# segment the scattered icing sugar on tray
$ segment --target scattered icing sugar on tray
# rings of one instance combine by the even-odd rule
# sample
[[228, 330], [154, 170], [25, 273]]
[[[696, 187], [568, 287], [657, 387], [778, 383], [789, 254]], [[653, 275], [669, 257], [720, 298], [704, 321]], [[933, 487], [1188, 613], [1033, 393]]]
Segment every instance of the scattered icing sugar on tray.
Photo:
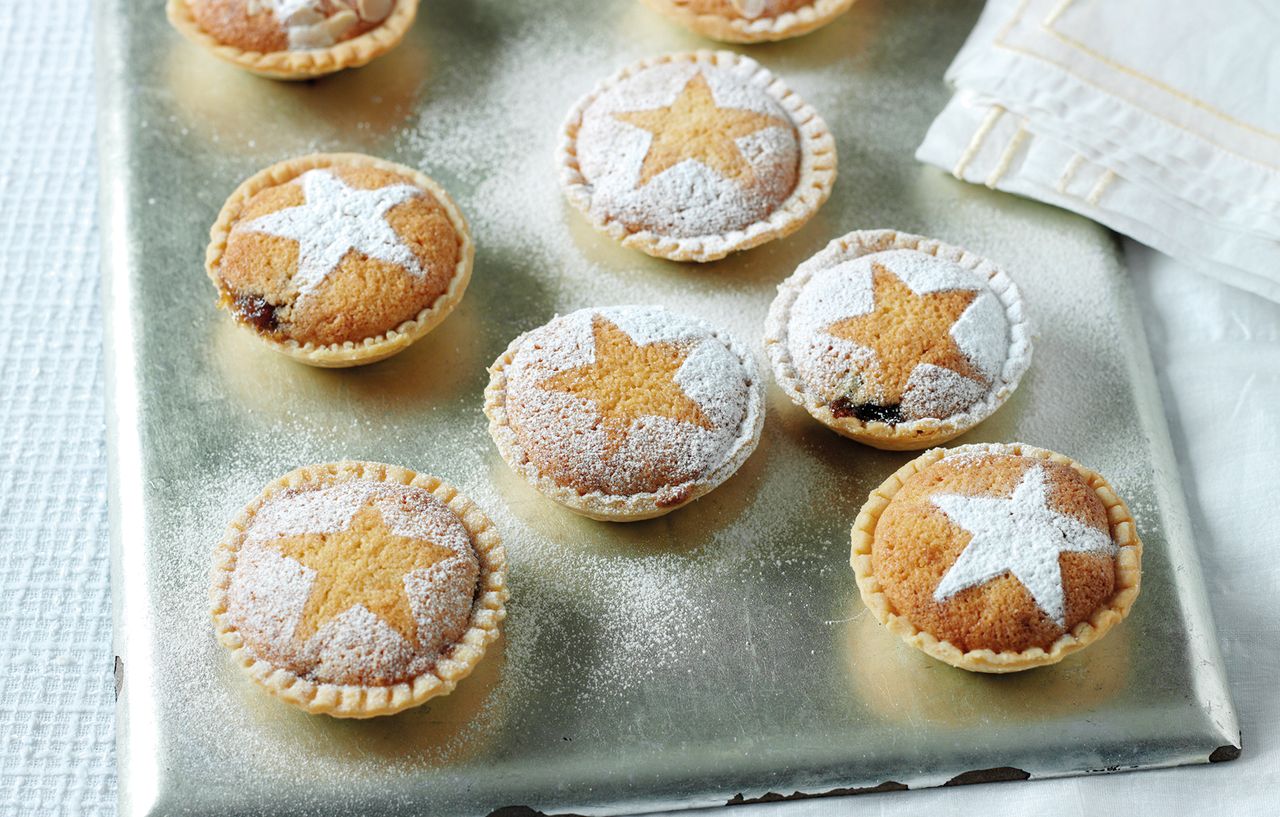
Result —
[[[409, 84], [375, 64], [364, 71], [382, 85], [341, 78], [322, 90], [341, 95], [348, 107], [325, 116], [310, 112], [322, 89], [289, 89], [245, 103], [277, 129], [256, 133], [248, 119], [219, 124], [218, 185], [191, 194], [211, 210], [246, 172], [282, 155], [366, 144], [369, 151], [423, 170], [448, 186], [470, 218], [477, 245], [476, 278], [457, 315], [421, 347], [366, 372], [308, 372], [255, 355], [253, 373], [225, 362], [247, 359], [240, 341], [215, 335], [207, 363], [213, 379], [192, 401], [235, 401], [237, 420], [228, 428], [202, 430], [199, 445], [221, 453], [202, 460], [202, 492], [167, 496], [172, 515], [156, 524], [188, 554], [159, 569], [157, 604], [204, 633], [207, 600], [181, 588], [205, 583], [204, 564], [223, 523], [263, 484], [288, 467], [349, 457], [396, 462], [449, 479], [489, 513], [507, 543], [512, 592], [499, 672], [436, 708], [456, 707], [467, 723], [422, 741], [417, 750], [461, 762], [490, 726], [521, 719], [520, 705], [563, 691], [566, 707], [591, 704], [619, 712], [640, 696], [665, 694], [715, 673], [702, 656], [740, 655], [743, 678], [769, 671], [750, 658], [780, 636], [806, 638], [819, 653], [828, 650], [853, 590], [847, 571], [848, 525], [867, 491], [909, 457], [873, 452], [815, 426], [769, 385], [769, 421], [758, 452], [719, 491], [665, 518], [625, 532], [570, 517], [508, 476], [485, 431], [480, 409], [487, 365], [515, 335], [582, 307], [657, 302], [721, 326], [759, 356], [762, 326], [777, 284], [830, 239], [847, 229], [897, 226], [924, 231], [996, 259], [1015, 278], [1037, 325], [1037, 357], [1017, 397], [964, 441], [1022, 439], [1071, 454], [1124, 488], [1140, 527], [1155, 525], [1158, 506], [1141, 487], [1152, 479], [1134, 409], [1126, 360], [1115, 353], [1131, 332], [1111, 306], [1117, 261], [1093, 227], [1075, 218], [1026, 218], [1032, 206], [960, 194], [950, 181], [886, 155], [875, 113], [902, 104], [889, 82], [849, 90], [848, 74], [822, 65], [835, 56], [781, 50], [766, 63], [825, 115], [849, 157], [822, 219], [786, 240], [698, 269], [657, 261], [612, 245], [562, 201], [553, 157], [564, 112], [601, 77], [635, 59], [675, 49], [664, 23], [630, 27], [634, 19], [591, 3], [574, 11], [599, 27], [604, 16], [615, 35], [578, 39], [581, 21], [520, 3], [500, 23], [490, 4], [477, 3], [472, 22], [488, 36], [485, 71], [439, 59]], [[214, 647], [195, 638], [165, 654], [173, 672], [190, 666]], [[285, 97], [307, 129], [269, 109]]]

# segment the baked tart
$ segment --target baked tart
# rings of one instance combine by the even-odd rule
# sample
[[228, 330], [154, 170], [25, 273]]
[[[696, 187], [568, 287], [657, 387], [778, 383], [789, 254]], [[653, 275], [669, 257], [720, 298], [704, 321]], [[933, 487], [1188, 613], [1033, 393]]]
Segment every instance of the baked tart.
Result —
[[709, 492], [735, 472], [757, 446], [764, 418], [763, 390], [754, 359], [739, 344], [701, 320], [652, 306], [624, 306], [578, 310], [517, 337], [491, 367], [485, 405], [490, 433], [507, 464], [544, 495], [574, 511], [599, 520], [630, 521], [663, 515]]
[[1031, 359], [1032, 334], [1017, 287], [999, 267], [984, 258], [934, 240], [890, 230], [856, 231], [833, 241], [781, 284], [766, 321], [764, 344], [778, 383], [795, 403], [836, 432], [878, 448], [899, 450], [924, 448], [956, 437], [991, 415], [1014, 392]]
[[1130, 510], [1103, 476], [1060, 454], [1017, 443], [973, 445], [931, 450], [915, 458], [872, 492], [853, 525], [851, 562], [863, 601], [879, 622], [928, 655], [965, 670], [994, 673], [1012, 672], [1055, 663], [1101, 638], [1127, 616], [1140, 591], [1142, 548]]
[[563, 128], [558, 157], [563, 188], [568, 199], [597, 228], [625, 245], [658, 257], [682, 261], [709, 261], [788, 235], [801, 227], [828, 198], [836, 175], [835, 141], [819, 114], [756, 61], [728, 52], [703, 51], [660, 56], [631, 65], [597, 86], [573, 108]]
[[750, 43], [781, 40], [802, 35], [825, 25], [851, 8], [854, 0], [643, 0], [646, 4], [665, 16], [704, 36], [725, 42]]
[[276, 79], [295, 80], [308, 79], [363, 65], [398, 45], [414, 21], [419, 0], [168, 0], [166, 9], [169, 20], [180, 33], [218, 57], [254, 73]]
[[205, 267], [219, 294], [218, 302], [241, 325], [278, 351], [311, 366], [342, 367], [371, 363], [399, 352], [437, 326], [460, 301], [471, 276], [474, 248], [465, 219], [446, 192], [431, 178], [410, 168], [359, 154], [316, 154], [275, 164], [250, 178], [231, 194], [212, 228]]
[[271, 483], [230, 525], [216, 552], [211, 609], [218, 638], [250, 676], [271, 694], [307, 712], [347, 718], [365, 718], [394, 713], [448, 693], [469, 674], [498, 635], [507, 597], [505, 554], [497, 530], [478, 507], [446, 482], [398, 467], [370, 462], [342, 462], [300, 468]]

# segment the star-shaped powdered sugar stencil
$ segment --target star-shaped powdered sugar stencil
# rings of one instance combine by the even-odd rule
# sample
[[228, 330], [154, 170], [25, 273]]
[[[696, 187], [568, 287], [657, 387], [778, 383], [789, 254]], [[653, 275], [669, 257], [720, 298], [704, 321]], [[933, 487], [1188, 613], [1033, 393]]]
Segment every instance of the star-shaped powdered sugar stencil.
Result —
[[609, 442], [608, 451], [615, 451], [634, 422], [645, 417], [660, 417], [709, 429], [715, 426], [701, 408], [680, 386], [676, 376], [692, 351], [686, 344], [662, 340], [640, 345], [615, 323], [602, 315], [596, 315], [592, 322], [594, 359], [590, 363], [560, 372], [540, 382], [538, 388], [570, 394], [593, 404]]
[[357, 511], [345, 528], [334, 532], [299, 534], [281, 537], [266, 544], [269, 548], [307, 568], [311, 574], [312, 583], [294, 635], [299, 642], [306, 642], [326, 623], [356, 606], [361, 606], [401, 635], [414, 648], [419, 647], [417, 621], [409, 596], [406, 580], [412, 572], [426, 570], [456, 558], [456, 554], [448, 548], [429, 541], [395, 534], [386, 524], [375, 503]]
[[351, 187], [326, 168], [308, 170], [298, 179], [306, 202], [296, 207], [288, 207], [236, 225], [235, 231], [265, 234], [297, 241], [299, 248], [298, 268], [294, 278], [301, 295], [306, 295], [317, 287], [335, 270], [350, 251], [354, 250], [374, 259], [402, 267], [408, 274], [419, 277], [426, 275], [417, 257], [386, 220], [386, 213], [397, 205], [423, 194], [422, 190], [410, 184], [398, 184], [367, 190]]
[[657, 176], [684, 161], [696, 161], [713, 170], [724, 178], [742, 184], [749, 183], [755, 178], [752, 165], [737, 143], [737, 139], [771, 127], [791, 128], [791, 123], [775, 116], [750, 110], [719, 106], [705, 75], [699, 70], [688, 80], [673, 103], [667, 107], [647, 110], [615, 112], [613, 118], [648, 132], [651, 137], [636, 185], [641, 188]]
[[984, 583], [1008, 572], [1026, 588], [1039, 608], [1065, 630], [1065, 599], [1059, 557], [1062, 552], [1086, 552], [1114, 556], [1119, 552], [1109, 533], [1049, 508], [1047, 473], [1044, 467], [1037, 465], [1027, 470], [1010, 497], [971, 496], [952, 494], [934, 495], [931, 500], [954, 524], [973, 535], [955, 562], [942, 577], [933, 594], [934, 601], [941, 603], [964, 590]]

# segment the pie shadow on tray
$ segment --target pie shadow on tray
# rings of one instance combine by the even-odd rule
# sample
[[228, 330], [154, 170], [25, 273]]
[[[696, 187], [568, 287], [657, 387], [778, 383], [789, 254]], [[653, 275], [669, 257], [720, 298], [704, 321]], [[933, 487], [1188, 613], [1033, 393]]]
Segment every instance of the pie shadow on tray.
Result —
[[[770, 288], [794, 271], [796, 267], [828, 243], [829, 239], [840, 232], [824, 215], [821, 209], [794, 234], [712, 262], [673, 261], [649, 256], [638, 250], [625, 247], [593, 226], [589, 220], [567, 203], [562, 204], [563, 229], [567, 231], [585, 264], [609, 273], [629, 292], [654, 292], [659, 299], [675, 285], [689, 296], [708, 296], [724, 292], [725, 286]], [[644, 300], [639, 296], [628, 296], [629, 301]]]
[[[306, 746], [308, 751], [324, 761], [351, 762], [371, 755], [420, 767], [455, 767], [491, 763], [497, 758], [523, 752], [544, 752], [548, 741], [574, 730], [572, 706], [562, 711], [548, 709], [539, 702], [580, 700], [591, 685], [590, 670], [594, 658], [608, 647], [591, 623], [598, 611], [564, 597], [555, 582], [546, 583], [526, 576], [515, 592], [523, 597], [538, 596], [541, 600], [515, 612], [503, 626], [503, 635], [487, 648], [485, 656], [453, 692], [391, 716], [362, 719], [342, 719], [310, 715], [263, 694], [256, 684], [230, 662], [223, 664], [228, 705], [240, 713], [268, 743], [284, 747]], [[573, 638], [572, 650], [566, 648], [565, 637]]]
[[508, 697], [498, 693], [507, 661], [505, 636], [487, 647], [485, 656], [451, 694], [430, 699], [425, 704], [393, 715], [363, 719], [344, 719], [310, 715], [261, 692], [259, 686], [228, 662], [226, 672], [238, 676], [227, 679], [233, 705], [247, 721], [256, 723], [264, 736], [274, 735], [280, 742], [305, 747], [319, 756], [339, 761], [356, 759], [372, 754], [387, 757], [425, 756], [435, 763], [462, 763], [486, 752], [490, 736], [500, 731], [492, 727], [506, 716]]
[[251, 413], [275, 419], [304, 417], [323, 422], [322, 415], [388, 417], [420, 411], [423, 405], [475, 399], [485, 383], [487, 362], [475, 340], [478, 320], [475, 303], [464, 301], [441, 325], [401, 353], [379, 363], [348, 369], [330, 369], [301, 365], [268, 347], [232, 320], [219, 319], [212, 328], [212, 370], [218, 373], [232, 398]]
[[1067, 719], [1085, 712], [1110, 708], [1118, 697], [1131, 691], [1131, 642], [1126, 628], [1120, 628], [1092, 646], [1086, 655], [1069, 656], [1058, 664], [1025, 672], [997, 675], [966, 672], [945, 665], [911, 647], [878, 623], [858, 600], [851, 602], [852, 617], [836, 632], [837, 648], [848, 671], [851, 703], [868, 708], [882, 719], [905, 724], [931, 723], [940, 727], [960, 730], [995, 721], [1019, 724]]
[[298, 132], [350, 144], [396, 133], [415, 113], [434, 73], [430, 51], [419, 36], [410, 35], [401, 46], [367, 66], [316, 80], [297, 82], [284, 82], [258, 77], [214, 57], [192, 43], [174, 38], [173, 47], [165, 52], [162, 69], [176, 108], [195, 137], [220, 142], [225, 139], [252, 140], [253, 148], [265, 155], [276, 156], [299, 152]]

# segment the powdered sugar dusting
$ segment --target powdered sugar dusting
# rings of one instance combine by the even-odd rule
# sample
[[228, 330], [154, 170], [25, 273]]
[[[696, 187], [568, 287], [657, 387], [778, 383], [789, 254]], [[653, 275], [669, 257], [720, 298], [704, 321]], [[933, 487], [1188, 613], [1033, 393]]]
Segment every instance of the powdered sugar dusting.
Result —
[[327, 169], [317, 168], [305, 172], [296, 182], [302, 186], [305, 204], [289, 207], [234, 225], [232, 233], [262, 233], [296, 241], [298, 245], [298, 265], [293, 280], [302, 298], [310, 294], [336, 269], [351, 250], [400, 267], [410, 275], [421, 277], [426, 274], [414, 252], [390, 225], [385, 216], [396, 205], [425, 194], [423, 190], [411, 184], [397, 184], [366, 191], [351, 187]]
[[949, 417], [959, 414], [980, 400], [988, 391], [987, 386], [947, 368], [923, 362], [914, 368], [902, 396], [902, 414], [907, 417]]
[[767, 217], [795, 188], [801, 152], [794, 128], [779, 126], [765, 127], [737, 139], [738, 147], [754, 172], [754, 181], [748, 185], [726, 178], [698, 160], [686, 159], [641, 185], [638, 180], [653, 138], [649, 132], [620, 120], [613, 114], [669, 107], [698, 73], [705, 77], [718, 107], [748, 110], [789, 122], [787, 112], [763, 89], [746, 81], [741, 66], [733, 68], [683, 62], [656, 65], [641, 70], [600, 94], [584, 111], [577, 139], [577, 154], [582, 174], [591, 186], [591, 211], [601, 220], [617, 220], [635, 229], [681, 238], [720, 234], [744, 228]]
[[[426, 490], [412, 486], [356, 478], [325, 487], [309, 486], [281, 491], [264, 503], [246, 530], [227, 593], [227, 615], [244, 636], [248, 649], [259, 657], [316, 682], [394, 684], [429, 671], [443, 651], [462, 636], [469, 621], [480, 567], [468, 532], [454, 513]], [[411, 642], [359, 603], [322, 624], [313, 635], [300, 644], [295, 634], [311, 593], [316, 572], [274, 550], [271, 543], [283, 537], [312, 533], [335, 533], [347, 528], [358, 511], [371, 505], [379, 510], [385, 525], [392, 533], [450, 550], [454, 555], [404, 575], [403, 586], [417, 625], [417, 644]]]
[[929, 500], [955, 524], [971, 534], [970, 541], [936, 586], [932, 598], [940, 604], [965, 589], [982, 584], [1007, 572], [1014, 576], [1030, 593], [1038, 607], [1065, 629], [1065, 595], [1059, 559], [1062, 552], [1082, 552], [1115, 556], [1118, 550], [1109, 533], [1053, 509], [1049, 504], [1048, 478], [1044, 465], [1037, 464], [1027, 470], [1009, 497], [933, 494]]
[[[669, 491], [711, 474], [731, 457], [747, 417], [758, 379], [753, 363], [744, 364], [705, 322], [655, 307], [628, 306], [581, 310], [556, 319], [526, 335], [507, 370], [507, 409], [510, 421], [524, 447], [539, 468], [565, 484], [616, 495]], [[640, 346], [669, 341], [684, 346], [685, 358], [674, 378], [686, 396], [697, 404], [709, 425], [704, 425], [662, 416], [646, 416], [632, 421], [621, 439], [601, 422], [599, 407], [579, 396], [543, 387], [555, 375], [591, 364], [596, 358], [592, 330], [597, 317], [610, 321]]]
[[[708, 475], [728, 460], [745, 422], [756, 376], [753, 365], [744, 365], [706, 323], [657, 307], [625, 306], [596, 310], [578, 310], [527, 334], [508, 369], [507, 409], [518, 438], [545, 469], [551, 470], [568, 484], [591, 485], [601, 492], [621, 496], [670, 490]], [[552, 376], [588, 365], [595, 360], [593, 329], [597, 317], [610, 321], [640, 345], [671, 341], [685, 347], [685, 359], [674, 379], [687, 396], [697, 404], [710, 426], [659, 416], [645, 416], [631, 422], [621, 440], [601, 423], [598, 406], [576, 395], [543, 387]]]
[[470, 536], [456, 515], [430, 493], [418, 487], [364, 479], [352, 479], [329, 486], [286, 490], [272, 497], [259, 509], [246, 533], [247, 541], [266, 542], [285, 536], [312, 533], [329, 533], [345, 529], [358, 511], [370, 504], [378, 508], [388, 529], [397, 535], [429, 541], [462, 555], [471, 550]]
[[[873, 277], [877, 265], [889, 271], [917, 294], [956, 290], [976, 291], [977, 295], [949, 330], [952, 338], [974, 367], [995, 382], [1010, 352], [1010, 331], [1003, 304], [980, 276], [954, 262], [915, 250], [897, 249], [866, 254], [850, 259], [843, 253], [828, 249], [803, 264], [795, 275], [808, 276], [790, 309], [787, 328], [787, 346], [794, 368], [807, 387], [821, 402], [830, 402], [857, 391], [858, 383], [870, 367], [877, 365], [874, 351], [831, 333], [830, 328], [839, 321], [874, 310]], [[991, 386], [934, 365], [920, 363], [912, 372], [901, 404], [904, 416], [910, 418], [932, 417], [944, 419], [964, 411], [987, 394]]]

